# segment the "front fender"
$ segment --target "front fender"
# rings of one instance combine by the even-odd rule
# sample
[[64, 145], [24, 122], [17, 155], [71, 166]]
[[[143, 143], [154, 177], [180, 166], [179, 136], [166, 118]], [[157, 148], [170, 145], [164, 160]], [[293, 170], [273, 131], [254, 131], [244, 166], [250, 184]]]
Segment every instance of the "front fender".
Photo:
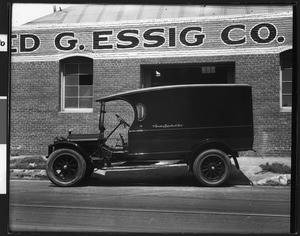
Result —
[[63, 141], [59, 141], [52, 144], [48, 146], [48, 155], [45, 157], [47, 158], [49, 157], [51, 153], [57, 150], [62, 149], [70, 149], [76, 151], [82, 155], [85, 159], [89, 160], [91, 159], [87, 153], [76, 143], [65, 140]]

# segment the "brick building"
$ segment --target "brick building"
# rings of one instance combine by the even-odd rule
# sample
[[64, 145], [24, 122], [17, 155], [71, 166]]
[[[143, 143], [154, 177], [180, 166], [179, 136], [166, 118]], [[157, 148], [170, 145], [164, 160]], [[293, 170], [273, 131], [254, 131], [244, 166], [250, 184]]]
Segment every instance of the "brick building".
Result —
[[[73, 133], [97, 133], [99, 108], [96, 99], [113, 93], [146, 87], [175, 84], [208, 83], [223, 83], [250, 84], [253, 88], [254, 130], [254, 148], [263, 156], [290, 156], [291, 140], [292, 40], [293, 16], [291, 7], [279, 6], [252, 7], [166, 6], [90, 5], [78, 5], [64, 9], [19, 27], [14, 27], [12, 31], [11, 96], [11, 154], [46, 154], [48, 144], [57, 136], [66, 136], [68, 129], [73, 128]], [[121, 112], [130, 121], [131, 117], [122, 104], [117, 104], [115, 111]], [[258, 155], [253, 152], [241, 155]], [[112, 117], [110, 123], [117, 123]]]

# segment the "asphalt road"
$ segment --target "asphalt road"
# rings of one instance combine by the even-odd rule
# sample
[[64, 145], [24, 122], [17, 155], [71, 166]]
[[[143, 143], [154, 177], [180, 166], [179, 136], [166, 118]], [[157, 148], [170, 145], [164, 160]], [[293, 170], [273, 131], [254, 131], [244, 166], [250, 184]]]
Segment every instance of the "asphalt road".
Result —
[[142, 181], [145, 183], [128, 181], [123, 184], [112, 181], [103, 181], [97, 177], [79, 187], [64, 188], [56, 187], [48, 181], [36, 181], [14, 180], [10, 181], [10, 220], [9, 227], [12, 232], [26, 231], [35, 232], [62, 232], [111, 232], [155, 232], [216, 233], [288, 233], [290, 228], [290, 187], [269, 187], [237, 186], [213, 188], [200, 187], [191, 182], [172, 184], [174, 182], [165, 180], [152, 182]]

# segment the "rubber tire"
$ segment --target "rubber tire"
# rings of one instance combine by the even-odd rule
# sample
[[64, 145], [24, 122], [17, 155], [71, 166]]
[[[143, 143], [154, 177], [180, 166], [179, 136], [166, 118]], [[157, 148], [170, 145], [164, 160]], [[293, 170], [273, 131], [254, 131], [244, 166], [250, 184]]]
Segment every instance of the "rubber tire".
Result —
[[[216, 149], [210, 149], [200, 153], [196, 158], [193, 164], [193, 174], [202, 185], [212, 187], [217, 187], [222, 185], [226, 182], [230, 175], [231, 171], [231, 162], [227, 154], [220, 150]], [[224, 172], [220, 178], [216, 180], [211, 180], [205, 177], [201, 170], [201, 166], [205, 160], [210, 160], [206, 158], [213, 157], [213, 156], [218, 158], [223, 164], [224, 170]], [[214, 169], [216, 168], [215, 166]]]
[[[49, 180], [56, 185], [62, 187], [67, 187], [74, 186], [81, 182], [85, 176], [86, 170], [86, 162], [82, 156], [77, 152], [71, 149], [60, 149], [55, 151], [48, 157], [46, 169]], [[62, 156], [63, 155], [65, 155], [71, 157], [76, 161], [78, 166], [77, 171], [73, 179], [67, 180], [63, 180], [57, 177], [54, 172], [53, 165], [58, 158]]]

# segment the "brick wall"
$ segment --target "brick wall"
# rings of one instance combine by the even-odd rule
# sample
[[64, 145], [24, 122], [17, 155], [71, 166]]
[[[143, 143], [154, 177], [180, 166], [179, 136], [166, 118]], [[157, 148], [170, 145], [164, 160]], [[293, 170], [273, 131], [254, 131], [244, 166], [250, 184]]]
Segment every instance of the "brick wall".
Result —
[[[284, 156], [290, 156], [291, 132], [291, 112], [283, 112], [280, 108], [280, 84], [279, 53], [284, 50], [291, 49], [292, 41], [292, 12], [283, 13], [253, 14], [234, 16], [216, 16], [212, 17], [187, 19], [151, 20], [116, 23], [109, 23], [101, 25], [91, 24], [53, 25], [49, 26], [37, 25], [26, 25], [13, 30], [12, 39], [11, 109], [11, 148], [12, 154], [46, 154], [48, 145], [57, 136], [66, 136], [69, 128], [73, 128], [73, 133], [98, 133], [99, 105], [94, 101], [92, 113], [71, 113], [61, 112], [60, 92], [60, 80], [59, 61], [64, 58], [74, 56], [86, 56], [93, 59], [94, 79], [93, 94], [95, 99], [114, 93], [136, 89], [141, 87], [141, 65], [166, 64], [215, 63], [226, 62], [235, 64], [235, 83], [245, 83], [253, 86], [254, 130], [255, 135], [254, 148], [259, 154], [248, 152], [241, 155]], [[263, 23], [273, 24], [272, 30], [275, 36], [269, 43], [258, 43], [251, 35], [251, 31], [258, 25]], [[188, 27], [201, 27], [196, 34], [204, 36], [203, 44], [196, 47], [183, 45], [181, 32]], [[107, 109], [113, 113], [106, 118], [108, 129], [112, 127], [117, 122], [113, 114], [118, 113], [128, 121], [132, 118], [132, 111], [122, 103], [114, 104]], [[139, 44], [131, 48], [124, 49], [118, 48], [118, 43], [125, 45], [130, 42], [117, 40], [119, 33], [128, 29], [138, 33], [133, 34], [139, 39]], [[156, 41], [146, 40], [144, 34], [155, 28], [161, 29], [159, 35], [165, 39], [165, 43], [156, 47], [146, 47], [145, 43], [152, 44]], [[231, 31], [229, 36], [233, 40], [246, 40], [239, 45], [229, 45], [222, 41], [221, 32], [230, 25], [238, 25], [242, 27]], [[67, 47], [69, 40], [76, 40], [76, 46], [69, 50], [60, 50], [54, 39], [65, 32], [70, 32], [74, 35], [61, 38], [61, 46]], [[30, 38], [26, 40], [26, 45], [22, 45], [22, 39], [29, 34], [36, 38], [39, 42], [39, 46], [34, 50], [24, 51], [24, 47], [31, 48], [34, 41]], [[104, 42], [97, 42], [97, 32], [108, 31], [112, 32], [103, 37]], [[271, 32], [263, 28], [257, 33], [263, 39], [267, 38]], [[191, 32], [185, 36], [190, 43], [195, 41], [195, 33]], [[111, 49], [99, 49], [96, 44], [112, 45]]]
[[280, 109], [280, 72], [279, 55], [272, 54], [270, 55], [259, 55], [245, 56], [240, 60], [236, 60], [236, 83], [248, 83], [252, 85], [253, 91], [254, 127], [255, 138], [254, 143], [254, 149], [258, 151], [263, 156], [290, 156], [291, 134], [291, 112], [285, 112]]
[[12, 154], [45, 154], [47, 150], [47, 145], [52, 142], [54, 137], [59, 136], [65, 136], [68, 132], [68, 128], [74, 128], [75, 132], [97, 132], [97, 114], [90, 113], [64, 113], [60, 112], [60, 89], [59, 66], [59, 62], [33, 62], [31, 63], [12, 63], [11, 86], [11, 146]]
[[[235, 62], [236, 83], [246, 83], [253, 86], [254, 130], [255, 134], [254, 147], [262, 156], [290, 156], [291, 132], [291, 112], [281, 112], [280, 107], [280, 85], [279, 54], [263, 54], [261, 55], [219, 56], [211, 57], [183, 57], [148, 59], [126, 59], [94, 60], [94, 99], [110, 94], [140, 88], [141, 84], [141, 65], [162, 64], [231, 62]], [[57, 136], [66, 136], [68, 129], [73, 127], [74, 133], [97, 133], [99, 108], [97, 102], [93, 104], [94, 113], [65, 113], [60, 111], [60, 88], [59, 61], [50, 61], [46, 62], [12, 62], [11, 97], [11, 154], [46, 154], [48, 144]], [[109, 106], [107, 110], [118, 113], [130, 122], [132, 110], [128, 113], [124, 103], [120, 103], [116, 106]], [[107, 120], [109, 128], [118, 122], [113, 115], [109, 115]], [[241, 155], [259, 155], [252, 152], [248, 152]]]

